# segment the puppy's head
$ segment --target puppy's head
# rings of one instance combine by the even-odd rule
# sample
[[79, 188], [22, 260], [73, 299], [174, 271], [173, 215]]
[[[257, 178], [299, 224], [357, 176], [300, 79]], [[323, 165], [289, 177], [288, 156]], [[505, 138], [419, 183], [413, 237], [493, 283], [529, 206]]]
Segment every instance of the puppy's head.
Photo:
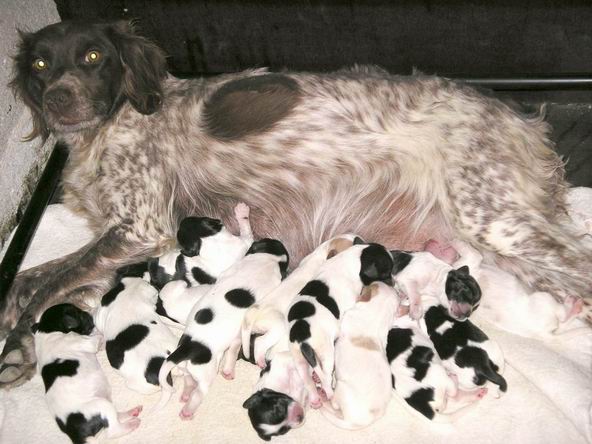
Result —
[[[393, 285], [392, 279], [393, 261], [391, 255], [382, 245], [370, 243], [362, 252], [360, 258], [361, 266], [359, 275], [362, 282], [365, 286], [369, 285], [373, 282], [377, 281], [381, 281], [389, 285]], [[355, 240], [353, 245], [356, 245]]]
[[83, 335], [87, 335], [91, 334], [94, 328], [94, 324], [92, 316], [88, 313], [71, 304], [66, 303], [53, 306], [47, 309], [42, 315], [38, 323], [34, 324], [31, 328], [33, 333], [45, 333], [60, 332], [65, 333], [74, 332]]
[[224, 226], [220, 220], [207, 217], [186, 217], [181, 222], [177, 234], [177, 240], [181, 249], [181, 253], [186, 256], [191, 257], [199, 255], [203, 238], [213, 236], [220, 232]]
[[463, 266], [456, 270], [451, 270], [448, 274], [445, 286], [445, 291], [448, 301], [448, 312], [451, 317], [460, 321], [466, 320], [470, 315], [479, 305], [481, 297], [481, 290], [479, 285], [475, 279], [470, 275], [468, 266]]
[[279, 265], [282, 278], [285, 278], [289, 262], [289, 254], [282, 242], [275, 239], [266, 238], [253, 242], [246, 255], [258, 253], [265, 253], [274, 255], [279, 258]]
[[292, 428], [300, 426], [304, 419], [304, 410], [302, 406], [292, 398], [284, 393], [280, 393], [270, 389], [264, 388], [251, 395], [244, 403], [243, 407], [248, 410], [248, 414], [252, 424], [261, 439], [268, 441], [274, 436], [286, 434]]
[[147, 40], [135, 34], [128, 22], [104, 23], [65, 21], [48, 26], [34, 33], [19, 32], [20, 41], [14, 61], [14, 77], [10, 84], [14, 91], [31, 110], [33, 117], [33, 130], [26, 139], [30, 140], [38, 136], [46, 138], [51, 131], [58, 135], [77, 132], [98, 126], [118, 109], [127, 99], [137, 111], [143, 114], [151, 114], [160, 107], [162, 100], [161, 80], [166, 76], [166, 61], [162, 51]]

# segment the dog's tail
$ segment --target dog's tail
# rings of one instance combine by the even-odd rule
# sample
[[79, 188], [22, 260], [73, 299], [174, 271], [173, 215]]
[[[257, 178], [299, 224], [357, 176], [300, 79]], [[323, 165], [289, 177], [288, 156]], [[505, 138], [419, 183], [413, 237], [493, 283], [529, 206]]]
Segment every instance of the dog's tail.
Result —
[[257, 320], [259, 315], [260, 309], [259, 305], [255, 304], [248, 309], [245, 314], [242, 325], [241, 330], [241, 334], [242, 352], [246, 359], [250, 360], [252, 359], [250, 347], [251, 334], [253, 327]]
[[171, 371], [178, 365], [169, 358], [174, 355], [172, 353], [163, 363], [160, 369], [158, 377], [160, 388], [161, 386], [161, 395], [159, 401], [152, 407], [148, 413], [150, 415], [157, 412], [161, 410], [166, 406], [170, 399], [172, 395], [175, 391], [172, 382]]

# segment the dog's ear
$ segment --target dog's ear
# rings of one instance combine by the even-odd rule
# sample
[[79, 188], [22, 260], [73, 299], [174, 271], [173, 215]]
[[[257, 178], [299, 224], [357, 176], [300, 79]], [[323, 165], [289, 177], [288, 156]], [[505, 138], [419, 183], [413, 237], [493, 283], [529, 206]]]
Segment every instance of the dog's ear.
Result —
[[364, 286], [360, 295], [358, 298], [359, 303], [360, 302], [366, 302], [370, 301], [374, 292], [374, 288], [373, 290], [374, 284], [370, 284], [372, 285]]
[[468, 265], [464, 265], [456, 270], [457, 272], [458, 273], [462, 275], [469, 275], [470, 273], [470, 271]]
[[363, 239], [358, 236], [356, 236], [353, 241], [353, 245], [365, 244], [366, 243]]
[[124, 93], [134, 108], [142, 114], [152, 114], [161, 107], [163, 94], [161, 84], [167, 73], [167, 67], [165, 54], [159, 47], [143, 37], [136, 35], [132, 24], [126, 21], [120, 21], [110, 25], [110, 33], [112, 41], [118, 51], [120, 59], [124, 69], [123, 88]]
[[39, 327], [39, 323], [34, 323], [31, 327], [31, 332], [34, 334], [38, 331]]
[[254, 407], [259, 403], [261, 396], [260, 392], [257, 392], [253, 394], [246, 400], [245, 400], [242, 406], [246, 409], [250, 409]]
[[17, 52], [13, 59], [13, 79], [8, 83], [15, 97], [20, 99], [30, 109], [33, 127], [31, 131], [27, 136], [23, 137], [23, 141], [30, 141], [39, 136], [45, 141], [49, 135], [46, 123], [43, 117], [41, 108], [42, 86], [32, 75], [32, 62], [33, 34], [18, 30], [20, 42], [18, 43]]

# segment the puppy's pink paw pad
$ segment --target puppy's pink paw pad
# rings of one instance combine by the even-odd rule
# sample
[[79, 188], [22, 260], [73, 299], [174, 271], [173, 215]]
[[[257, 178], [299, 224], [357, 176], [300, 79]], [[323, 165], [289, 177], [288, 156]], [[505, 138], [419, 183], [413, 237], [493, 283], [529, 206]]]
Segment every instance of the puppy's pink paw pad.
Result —
[[193, 419], [193, 412], [186, 411], [185, 409], [182, 409], [179, 414], [180, 419], [184, 421], [188, 421]]
[[143, 405], [139, 405], [129, 411], [129, 414], [134, 417], [135, 417], [139, 416], [143, 409]]
[[488, 391], [488, 389], [486, 388], [482, 388], [478, 390], [477, 396], [480, 400], [481, 399], [487, 395]]
[[222, 374], [223, 377], [227, 380], [232, 380], [236, 377], [235, 376], [234, 372], [223, 371]]
[[239, 202], [234, 209], [235, 217], [238, 219], [243, 219], [248, 218], [250, 213], [250, 209], [249, 206], [242, 202]]

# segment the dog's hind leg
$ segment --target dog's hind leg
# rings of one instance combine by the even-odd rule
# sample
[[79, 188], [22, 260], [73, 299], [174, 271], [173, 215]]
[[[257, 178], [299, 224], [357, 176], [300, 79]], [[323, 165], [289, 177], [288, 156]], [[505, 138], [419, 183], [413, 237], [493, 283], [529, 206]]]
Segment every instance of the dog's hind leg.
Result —
[[[35, 372], [35, 358], [33, 337], [30, 328], [38, 316], [51, 306], [65, 302], [70, 302], [88, 310], [113, 285], [117, 268], [150, 256], [156, 252], [156, 243], [149, 244], [133, 239], [132, 231], [129, 227], [119, 226], [111, 229], [91, 245], [83, 248], [79, 254], [72, 254], [67, 261], [58, 261], [55, 266], [45, 272], [51, 276], [33, 295], [14, 328], [7, 337], [5, 346], [0, 356], [0, 387], [5, 389], [20, 385], [32, 377]], [[9, 298], [19, 298], [19, 294], [11, 292]]]

